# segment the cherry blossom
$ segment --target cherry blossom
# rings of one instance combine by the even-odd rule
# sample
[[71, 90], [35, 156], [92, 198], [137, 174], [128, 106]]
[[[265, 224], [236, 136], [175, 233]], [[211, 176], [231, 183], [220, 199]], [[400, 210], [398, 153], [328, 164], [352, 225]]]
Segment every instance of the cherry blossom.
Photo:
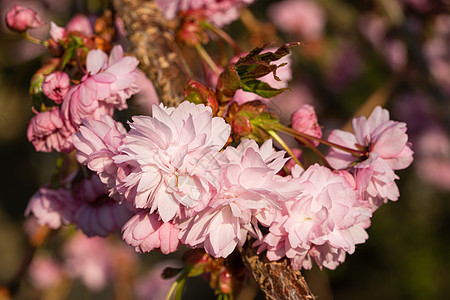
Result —
[[82, 164], [87, 165], [89, 169], [97, 173], [102, 181], [110, 191], [110, 196], [115, 195], [115, 187], [118, 166], [114, 163], [113, 157], [119, 153], [118, 148], [123, 144], [123, 138], [126, 133], [124, 126], [120, 123], [115, 121], [108, 115], [103, 115], [100, 120], [85, 119], [80, 127], [79, 132], [73, 135], [73, 142], [77, 152], [76, 156], [78, 161]]
[[327, 156], [327, 159], [331, 166], [337, 169], [344, 169], [353, 166], [358, 189], [362, 193], [367, 193], [363, 197], [370, 200], [373, 204], [375, 210], [385, 199], [397, 200], [399, 195], [398, 189], [394, 181], [398, 178], [394, 171], [406, 168], [410, 165], [413, 159], [412, 155], [413, 153], [408, 142], [405, 123], [389, 120], [389, 112], [378, 105], [374, 110], [368, 119], [361, 117], [355, 118], [352, 123], [355, 134], [339, 130], [333, 130], [327, 140], [345, 146], [352, 149], [367, 151], [367, 157], [359, 161], [358, 158], [349, 153], [338, 149], [332, 148]]
[[159, 220], [159, 216], [156, 214], [150, 214], [145, 210], [136, 214], [123, 226], [122, 233], [123, 238], [127, 243], [135, 248], [139, 252], [148, 252], [159, 247], [162, 253], [167, 254], [176, 251], [179, 247], [179, 241], [178, 237], [179, 231], [173, 223], [169, 222], [165, 223]]
[[269, 233], [261, 240], [255, 243], [259, 253], [267, 249], [267, 257], [271, 260], [277, 260], [285, 256], [291, 259], [292, 266], [296, 269], [305, 268], [310, 269], [313, 258], [318, 265], [333, 269], [344, 260], [346, 252], [352, 254], [355, 249], [355, 245], [364, 242], [368, 236], [364, 229], [368, 227], [372, 213], [369, 207], [358, 199], [357, 194], [345, 177], [333, 172], [326, 168], [315, 164], [303, 172], [296, 165], [293, 169], [293, 181], [298, 183], [298, 195], [281, 203], [282, 207], [281, 214], [269, 228]]
[[56, 229], [60, 228], [62, 224], [68, 224], [72, 221], [73, 210], [75, 206], [75, 201], [70, 190], [65, 188], [53, 189], [47, 187], [41, 187], [30, 199], [27, 207], [25, 211], [25, 217], [32, 213], [36, 218], [39, 225], [48, 225], [51, 229]]
[[220, 169], [218, 161], [219, 151], [224, 145], [230, 135], [230, 128], [222, 118], [212, 117], [211, 109], [203, 105], [197, 105], [187, 102], [183, 102], [176, 108], [167, 108], [163, 106], [153, 106], [153, 117], [141, 116], [133, 117], [133, 122], [129, 124], [131, 129], [125, 136], [123, 145], [118, 150], [123, 154], [119, 154], [114, 157], [115, 164], [125, 163], [135, 167], [117, 186], [118, 191], [138, 208], [150, 208], [151, 214], [157, 210], [163, 221], [167, 222], [177, 216], [181, 216], [191, 210], [200, 210], [204, 208], [217, 188], [217, 177], [214, 173]]
[[69, 119], [74, 125], [79, 126], [83, 118], [100, 119], [102, 115], [112, 115], [115, 108], [121, 110], [127, 108], [126, 100], [134, 94], [138, 92], [138, 88], [134, 82], [137, 75], [136, 68], [139, 62], [136, 58], [129, 56], [123, 56], [123, 51], [121, 46], [115, 46], [112, 50], [108, 59], [107, 54], [98, 49], [89, 51], [86, 61], [87, 74], [83, 76], [80, 84], [71, 88], [64, 101], [61, 108], [65, 118]]
[[27, 135], [28, 139], [33, 145], [37, 151], [50, 152], [54, 150], [65, 153], [70, 152], [73, 148], [71, 136], [76, 130], [64, 117], [58, 107], [54, 107], [50, 110], [37, 113], [30, 121], [27, 131]]
[[259, 221], [267, 226], [272, 222], [280, 201], [284, 199], [282, 195], [276, 192], [278, 190], [282, 191], [283, 182], [277, 181], [275, 174], [281, 169], [285, 162], [284, 151], [274, 152], [271, 140], [267, 141], [259, 148], [254, 140], [243, 140], [236, 149], [230, 146], [225, 149], [224, 154], [228, 161], [223, 167], [221, 188], [205, 209], [196, 215], [180, 224], [182, 230], [179, 236], [184, 243], [196, 247], [203, 246], [207, 252], [215, 257], [226, 257], [234, 250], [237, 245], [242, 246], [246, 240], [247, 233], [257, 236], [262, 236], [255, 224]]
[[106, 196], [106, 189], [97, 175], [92, 175], [91, 178], [84, 179], [80, 182], [75, 184], [75, 192], [76, 208], [74, 208], [74, 213], [72, 222], [88, 236], [106, 236], [120, 229], [131, 216], [131, 213], [124, 204], [120, 204], [116, 201]]
[[57, 104], [61, 103], [69, 90], [70, 84], [70, 79], [68, 75], [63, 72], [58, 71], [51, 73], [45, 77], [42, 87], [43, 93]]

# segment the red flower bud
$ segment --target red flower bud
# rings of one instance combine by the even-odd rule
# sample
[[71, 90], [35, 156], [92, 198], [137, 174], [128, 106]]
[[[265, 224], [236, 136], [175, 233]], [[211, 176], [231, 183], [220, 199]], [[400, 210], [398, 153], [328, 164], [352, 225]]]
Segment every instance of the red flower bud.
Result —
[[184, 96], [187, 100], [196, 104], [200, 104], [202, 103], [210, 107], [211, 107], [213, 114], [216, 114], [218, 110], [218, 104], [215, 92], [210, 88], [204, 85], [199, 82], [194, 80], [190, 80], [184, 90]]
[[44, 26], [44, 23], [41, 21], [36, 12], [28, 8], [18, 5], [16, 5], [7, 12], [6, 19], [6, 24], [9, 29], [13, 31], [22, 32], [26, 31], [29, 28], [38, 28]]

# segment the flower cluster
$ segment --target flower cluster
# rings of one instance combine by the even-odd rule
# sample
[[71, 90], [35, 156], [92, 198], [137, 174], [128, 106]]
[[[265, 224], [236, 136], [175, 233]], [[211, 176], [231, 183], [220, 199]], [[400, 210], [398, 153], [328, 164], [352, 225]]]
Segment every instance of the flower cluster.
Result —
[[[365, 229], [370, 225], [376, 188], [381, 191], [386, 188], [381, 183], [391, 184], [389, 172], [334, 171], [316, 164], [306, 169], [296, 166], [292, 170], [292, 175], [283, 176], [277, 175], [286, 163], [285, 151], [274, 151], [271, 139], [258, 146], [254, 140], [244, 139], [236, 146], [224, 147], [230, 135], [230, 126], [221, 118], [213, 117], [210, 107], [183, 101], [176, 109], [153, 105], [153, 117], [137, 116], [129, 123], [130, 131], [125, 133], [122, 125], [107, 117], [99, 121], [86, 121], [74, 138], [78, 160], [100, 176], [115, 198], [133, 207], [135, 214], [122, 228], [123, 239], [139, 251], [144, 253], [159, 247], [164, 254], [176, 251], [181, 243], [194, 248], [202, 248], [214, 257], [227, 257], [238, 247], [243, 246], [249, 235], [256, 240], [255, 244], [260, 252], [267, 250], [268, 259], [277, 260], [285, 256], [290, 259], [294, 268], [311, 268], [313, 259], [320, 265], [332, 269], [345, 260], [345, 253], [354, 253], [355, 245], [365, 241], [368, 237]], [[412, 154], [405, 141], [392, 133], [404, 134], [404, 125], [385, 119], [384, 110], [377, 107], [368, 121], [377, 133], [363, 138], [372, 153], [358, 164], [367, 165], [368, 170], [377, 170], [377, 164], [388, 165], [396, 169], [404, 168], [411, 162]], [[337, 165], [335, 158], [357, 160], [333, 148], [327, 157], [333, 166]], [[393, 144], [383, 142], [392, 137], [404, 143], [392, 151]], [[353, 121], [361, 128], [368, 125], [360, 118]], [[335, 131], [329, 139], [334, 141]]]
[[389, 120], [389, 111], [378, 106], [372, 113], [369, 118], [361, 117], [355, 118], [352, 123], [354, 134], [340, 130], [335, 130], [329, 135], [328, 140], [353, 149], [365, 152], [367, 159], [361, 160], [344, 151], [334, 148], [331, 149], [327, 157], [328, 162], [336, 169], [345, 169], [349, 168], [356, 180], [356, 189], [362, 198], [366, 200], [370, 203], [372, 210], [376, 210], [382, 203], [388, 200], [396, 201], [399, 196], [399, 192], [394, 180], [399, 178], [393, 171], [406, 168], [411, 164], [413, 159], [412, 155], [413, 153], [408, 142], [408, 137], [406, 133], [406, 123]]

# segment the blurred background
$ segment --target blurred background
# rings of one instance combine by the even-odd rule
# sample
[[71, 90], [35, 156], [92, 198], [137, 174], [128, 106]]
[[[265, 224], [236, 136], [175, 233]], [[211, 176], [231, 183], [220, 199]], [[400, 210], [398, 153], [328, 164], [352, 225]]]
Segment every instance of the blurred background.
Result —
[[[292, 49], [292, 78], [289, 84], [290, 91], [278, 96], [271, 105], [281, 113], [282, 120], [288, 124], [291, 113], [303, 104], [311, 104], [315, 107], [325, 135], [333, 128], [349, 128], [348, 121], [356, 114], [368, 114], [375, 105], [383, 105], [389, 109], [393, 120], [406, 122], [415, 160], [408, 169], [399, 172], [400, 199], [383, 206], [374, 214], [372, 226], [368, 229], [369, 239], [365, 244], [358, 245], [355, 254], [347, 256], [346, 261], [334, 271], [313, 269], [304, 273], [311, 288], [320, 299], [447, 299], [450, 291], [450, 0], [289, 0], [279, 1], [257, 0], [243, 11], [240, 19], [223, 28], [247, 51], [265, 42], [302, 41], [305, 45]], [[0, 285], [7, 283], [18, 271], [26, 253], [27, 229], [24, 213], [29, 199], [38, 188], [49, 181], [58, 155], [54, 153], [37, 153], [26, 137], [26, 129], [32, 114], [28, 91], [30, 78], [41, 65], [44, 49], [21, 40], [19, 35], [9, 32], [2, 21], [0, 44], [0, 153], [2, 170], [0, 184]], [[69, 228], [63, 230], [74, 242], [62, 243], [61, 233], [52, 233], [47, 241], [39, 248], [17, 295], [17, 299], [162, 299], [168, 285], [158, 277], [165, 265], [178, 266], [180, 254], [165, 256], [156, 252], [139, 256], [116, 236], [105, 239], [86, 239]], [[107, 5], [107, 1], [93, 0], [58, 0], [22, 1], [2, 0], [0, 6], [3, 21], [7, 10], [15, 4], [26, 5], [34, 9], [47, 24], [52, 20], [62, 27], [75, 13], [98, 13]], [[199, 278], [187, 283], [186, 299], [215, 299], [206, 282]], [[143, 98], [130, 100], [130, 114], [143, 110]], [[48, 37], [48, 27], [31, 31], [33, 35], [44, 39]]]

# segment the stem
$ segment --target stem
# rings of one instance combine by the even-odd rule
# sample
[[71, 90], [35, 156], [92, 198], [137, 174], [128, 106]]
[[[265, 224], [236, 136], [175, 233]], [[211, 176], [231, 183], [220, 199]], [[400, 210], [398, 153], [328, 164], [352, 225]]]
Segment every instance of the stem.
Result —
[[34, 44], [46, 46], [45, 47], [49, 46], [47, 41], [42, 41], [29, 35], [27, 31], [26, 31], [21, 34], [24, 39]]
[[284, 141], [275, 131], [271, 130], [267, 130], [267, 133], [283, 147], [296, 163], [302, 167], [304, 170], [304, 166], [303, 165], [297, 158], [289, 147]]
[[326, 157], [311, 143], [306, 139], [302, 137], [297, 137], [300, 141], [313, 151], [316, 155], [318, 155], [322, 162], [323, 162], [324, 166], [330, 169], [334, 170], [331, 166], [326, 159]]
[[207, 22], [203, 22], [202, 24], [205, 28], [210, 30], [217, 35], [227, 42], [233, 49], [235, 53], [235, 55], [239, 55], [241, 52], [240, 48], [234, 40], [226, 32], [219, 28]]
[[54, 171], [51, 178], [51, 183], [52, 187], [56, 189], [59, 188], [59, 176], [62, 164], [63, 164], [63, 154], [60, 154], [57, 159]]
[[368, 156], [368, 153], [365, 151], [361, 151], [356, 149], [352, 149], [341, 145], [330, 142], [321, 138], [318, 138], [313, 136], [293, 129], [280, 124], [275, 124], [274, 129], [287, 133], [293, 136], [302, 140], [307, 139], [313, 140], [328, 146], [333, 147], [338, 149], [349, 153], [356, 157], [361, 157]]
[[201, 44], [199, 43], [200, 44], [196, 44], [195, 48], [200, 56], [208, 65], [213, 71], [217, 76], [219, 76], [221, 72], [215, 63], [207, 52]]

